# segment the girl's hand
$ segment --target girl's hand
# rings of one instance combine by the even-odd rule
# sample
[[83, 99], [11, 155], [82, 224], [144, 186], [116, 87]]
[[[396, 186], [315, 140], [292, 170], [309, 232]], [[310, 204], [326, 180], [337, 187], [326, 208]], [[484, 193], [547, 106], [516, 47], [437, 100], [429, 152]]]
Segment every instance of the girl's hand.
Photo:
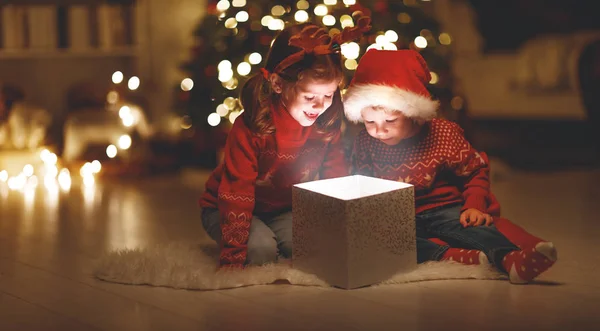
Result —
[[488, 214], [486, 214], [474, 208], [471, 208], [466, 210], [461, 214], [460, 218], [460, 222], [463, 227], [474, 226], [479, 226], [483, 224], [487, 226], [491, 225], [493, 222], [493, 218]]

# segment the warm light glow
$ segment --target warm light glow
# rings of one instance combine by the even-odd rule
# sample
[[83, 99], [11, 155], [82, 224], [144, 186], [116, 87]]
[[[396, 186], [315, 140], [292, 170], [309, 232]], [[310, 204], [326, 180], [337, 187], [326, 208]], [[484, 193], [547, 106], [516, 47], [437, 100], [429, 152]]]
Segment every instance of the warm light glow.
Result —
[[297, 2], [297, 5], [296, 5], [299, 10], [307, 10], [309, 7], [309, 2], [305, 0], [301, 0]]
[[229, 111], [225, 105], [223, 104], [219, 104], [221, 105], [217, 106], [216, 111], [217, 114], [222, 117], [226, 116], [229, 112]]
[[225, 0], [222, 0], [218, 2], [216, 8], [220, 11], [225, 11], [230, 8], [230, 4], [229, 1]]
[[394, 43], [392, 42], [397, 42], [399, 37], [397, 33], [396, 32], [392, 30], [388, 30], [387, 32], [386, 30], [385, 36], [387, 40], [388, 41]]
[[400, 13], [397, 18], [399, 22], [403, 24], [407, 24], [410, 23], [411, 19], [411, 16], [409, 14], [405, 13]]
[[123, 149], [124, 150], [128, 149], [131, 147], [132, 141], [131, 137], [128, 135], [123, 135], [119, 137], [118, 144], [119, 148]]
[[397, 46], [393, 43], [387, 42], [382, 45], [384, 50], [397, 50]]
[[309, 17], [309, 14], [304, 10], [299, 10], [295, 13], [294, 17], [297, 22], [302, 23], [308, 21]]
[[233, 0], [232, 3], [233, 7], [244, 7], [246, 4], [246, 0]]
[[343, 0], [344, 4], [347, 6], [354, 5], [356, 4], [356, 0]]
[[452, 40], [451, 36], [447, 33], [441, 33], [438, 38], [441, 45], [447, 45], [451, 44]]
[[215, 113], [211, 113], [208, 117], [207, 120], [210, 126], [215, 126], [219, 125], [221, 121], [221, 117], [219, 114]]
[[28, 165], [25, 165], [22, 171], [25, 176], [28, 177], [32, 176], [34, 172], [34, 169], [32, 165], [30, 164], [26, 164]]
[[218, 70], [220, 71], [227, 70], [231, 70], [232, 68], [232, 63], [228, 60], [222, 60], [218, 65]]
[[25, 187], [26, 186], [30, 188], [36, 188], [38, 184], [38, 180], [37, 176], [34, 175], [28, 178], [27, 178]]
[[132, 76], [128, 81], [128, 88], [133, 91], [134, 90], [138, 89], [140, 85], [140, 79], [136, 76]]
[[249, 16], [248, 12], [244, 11], [241, 11], [236, 14], [235, 19], [239, 22], [244, 22], [248, 21], [249, 17]]
[[250, 54], [248, 59], [250, 63], [254, 65], [258, 64], [262, 61], [262, 57], [260, 53], [255, 52], [251, 54]]
[[271, 14], [274, 16], [281, 16], [285, 14], [285, 12], [286, 12], [284, 7], [280, 5], [275, 5], [271, 10]]
[[91, 162], [91, 168], [93, 173], [98, 173], [100, 172], [102, 167], [100, 162], [97, 160], [95, 160]]
[[431, 84], [436, 84], [439, 80], [439, 76], [434, 72], [430, 72], [431, 76], [431, 78], [429, 82]]
[[226, 20], [224, 24], [225, 27], [231, 29], [236, 28], [238, 23], [236, 19], [232, 17]]
[[66, 169], [61, 169], [61, 170], [58, 175], [57, 181], [62, 190], [67, 191], [70, 189], [72, 182], [70, 175], [69, 170], [65, 168]]
[[86, 176], [84, 177], [83, 178], [83, 182], [84, 186], [89, 187], [94, 185], [95, 184], [95, 180], [93, 176]]
[[325, 5], [335, 5], [337, 4], [337, 0], [325, 0], [323, 1]]
[[423, 36], [419, 36], [415, 38], [414, 42], [416, 47], [421, 48], [426, 48], [428, 43], [427, 42], [426, 38], [422, 37]]
[[109, 104], [113, 104], [117, 103], [119, 99], [119, 95], [118, 92], [114, 91], [109, 91], [107, 95], [107, 101]]
[[46, 171], [45, 178], [55, 178], [58, 174], [58, 168], [54, 165], [46, 165]]
[[353, 27], [354, 25], [354, 23], [352, 17], [348, 15], [342, 15], [340, 18], [341, 27], [343, 28], [348, 27]]
[[317, 5], [314, 10], [315, 15], [320, 16], [324, 16], [328, 14], [328, 9], [325, 5], [321, 4], [319, 5]]
[[344, 64], [345, 64], [345, 67], [350, 70], [355, 70], [357, 68], [358, 64], [356, 60], [354, 59], [347, 59]]
[[40, 154], [40, 157], [46, 166], [51, 165], [56, 165], [58, 158], [55, 154], [47, 150], [43, 150]]
[[121, 71], [117, 71], [112, 74], [112, 82], [115, 84], [119, 84], [123, 81], [124, 77], [123, 73]]
[[336, 24], [336, 20], [334, 16], [332, 15], [327, 15], [323, 17], [322, 21], [324, 25], [328, 26], [332, 26]]
[[45, 160], [47, 159], [51, 152], [47, 149], [43, 149], [40, 153], [40, 159], [45, 162], [46, 162]]
[[241, 113], [242, 112], [236, 111], [229, 113], [229, 121], [233, 124], [236, 119]]
[[193, 88], [194, 84], [193, 80], [190, 78], [186, 78], [184, 79], [183, 79], [180, 86], [183, 91], [189, 91]]
[[354, 42], [349, 42], [351, 43], [345, 43], [341, 45], [341, 49], [342, 55], [348, 59], [356, 59], [359, 57], [360, 51], [360, 47], [358, 43]]
[[454, 110], [458, 110], [462, 109], [464, 105], [464, 101], [462, 97], [458, 96], [456, 96], [452, 98], [451, 102], [451, 106]]
[[244, 62], [242, 62], [238, 65], [237, 70], [238, 74], [242, 75], [240, 76], [245, 76], [249, 74], [251, 71], [251, 67], [250, 63]]
[[[84, 177], [88, 175], [93, 175], [92, 166], [90, 162], [87, 162], [81, 167], [80, 172], [81, 177]], [[59, 175], [60, 177], [60, 172]]]
[[238, 106], [238, 102], [236, 98], [230, 97], [229, 97], [225, 99], [223, 103], [225, 107], [229, 110], [233, 110]]
[[224, 69], [226, 70], [219, 71], [219, 78], [218, 76], [219, 81], [224, 82], [226, 82], [232, 79], [234, 74], [233, 70], [231, 69]]
[[375, 40], [377, 44], [379, 44], [383, 45], [383, 44], [388, 42], [388, 41], [385, 35], [378, 35]]
[[279, 30], [283, 30], [285, 26], [285, 22], [283, 20], [279, 19], [272, 19], [271, 21], [270, 19], [268, 26], [269, 30], [274, 30], [272, 31]]
[[8, 172], [6, 170], [2, 170], [1, 172], [0, 170], [0, 181], [5, 182], [8, 180]]
[[401, 182], [364, 176], [356, 175], [352, 176], [340, 177], [332, 179], [327, 179], [303, 183], [294, 185], [295, 187], [343, 200], [350, 200], [357, 199], [397, 190], [412, 187], [412, 185]]
[[116, 157], [117, 153], [117, 148], [116, 146], [111, 144], [111, 145], [108, 146], [106, 150], [106, 153], [109, 158], [113, 158]]
[[261, 24], [264, 26], [269, 26], [269, 23], [275, 18], [271, 17], [273, 16], [268, 15], [264, 16], [261, 20]]

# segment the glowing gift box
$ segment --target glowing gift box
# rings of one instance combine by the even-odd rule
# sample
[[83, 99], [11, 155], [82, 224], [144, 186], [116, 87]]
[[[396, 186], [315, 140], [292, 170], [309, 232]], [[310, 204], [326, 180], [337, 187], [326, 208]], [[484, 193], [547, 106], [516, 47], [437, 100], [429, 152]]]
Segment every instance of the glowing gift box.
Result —
[[292, 192], [293, 206], [293, 266], [297, 269], [314, 274], [334, 286], [349, 289], [370, 285], [383, 281], [400, 272], [412, 271], [416, 266], [416, 238], [414, 196], [414, 187], [410, 184], [357, 175], [325, 180], [320, 180], [294, 185]]

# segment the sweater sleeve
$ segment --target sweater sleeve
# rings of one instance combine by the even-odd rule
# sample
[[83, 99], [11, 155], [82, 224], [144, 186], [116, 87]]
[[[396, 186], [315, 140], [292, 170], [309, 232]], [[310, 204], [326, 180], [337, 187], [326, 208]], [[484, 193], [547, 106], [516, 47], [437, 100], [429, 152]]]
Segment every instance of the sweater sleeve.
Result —
[[456, 175], [464, 179], [463, 192], [463, 197], [464, 203], [462, 211], [472, 208], [476, 209], [482, 212], [486, 212], [487, 208], [487, 198], [490, 192], [489, 171], [489, 165], [477, 150], [475, 150], [469, 142], [465, 139], [463, 129], [453, 122], [449, 137], [453, 140], [449, 142], [452, 151], [449, 159], [450, 166]]
[[370, 154], [368, 134], [366, 130], [362, 130], [356, 137], [354, 142], [352, 156], [351, 155], [352, 163], [352, 175], [361, 175], [374, 177], [373, 167], [371, 158]]
[[246, 259], [250, 225], [255, 204], [255, 183], [258, 172], [257, 156], [258, 146], [257, 138], [253, 136], [241, 118], [236, 120], [228, 136], [224, 151], [223, 172], [218, 193], [218, 208], [220, 212], [222, 236], [221, 241], [220, 263], [221, 267], [243, 267]]
[[343, 142], [341, 138], [341, 131], [336, 134], [336, 135], [328, 144], [327, 149], [323, 163], [321, 167], [320, 175], [319, 178], [324, 179], [333, 178], [347, 176], [349, 173], [344, 151]]

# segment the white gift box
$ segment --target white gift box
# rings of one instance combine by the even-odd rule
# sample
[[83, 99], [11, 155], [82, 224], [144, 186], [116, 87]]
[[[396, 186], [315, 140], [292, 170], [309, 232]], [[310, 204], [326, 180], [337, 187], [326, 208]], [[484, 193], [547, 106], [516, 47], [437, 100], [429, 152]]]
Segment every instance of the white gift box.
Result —
[[371, 285], [385, 280], [400, 272], [407, 272], [416, 268], [416, 239], [414, 193], [414, 187], [409, 184], [365, 176], [356, 175], [332, 179], [313, 181], [294, 185], [292, 192], [293, 202], [293, 267], [314, 274], [334, 286], [349, 289]]

